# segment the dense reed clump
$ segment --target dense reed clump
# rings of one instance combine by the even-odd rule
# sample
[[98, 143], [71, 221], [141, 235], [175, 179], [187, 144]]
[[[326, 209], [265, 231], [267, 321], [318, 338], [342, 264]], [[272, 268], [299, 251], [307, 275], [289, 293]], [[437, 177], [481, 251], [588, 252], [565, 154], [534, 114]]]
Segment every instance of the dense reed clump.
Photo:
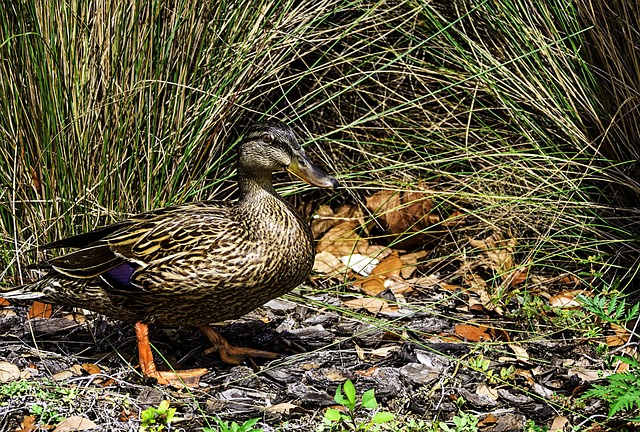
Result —
[[[31, 1], [15, 3], [3, 0], [0, 54], [0, 183], [0, 240], [4, 284], [18, 275], [19, 252], [50, 239], [108, 222], [127, 214], [175, 202], [229, 195], [226, 181], [233, 171], [232, 133], [263, 113], [292, 120], [323, 145], [310, 148], [333, 162], [346, 188], [342, 200], [358, 200], [378, 189], [429, 191], [443, 217], [463, 209], [466, 223], [441, 242], [435, 253], [461, 254], [469, 237], [499, 232], [516, 239], [519, 261], [548, 274], [586, 270], [629, 283], [637, 274], [640, 185], [638, 181], [638, 51], [630, 36], [639, 30], [637, 6], [624, 5], [613, 11], [602, 2], [519, 1], [385, 2], [324, 0], [320, 2], [267, 1], [235, 2], [70, 2], [62, 5]], [[279, 185], [287, 192], [293, 191], [283, 179]]]

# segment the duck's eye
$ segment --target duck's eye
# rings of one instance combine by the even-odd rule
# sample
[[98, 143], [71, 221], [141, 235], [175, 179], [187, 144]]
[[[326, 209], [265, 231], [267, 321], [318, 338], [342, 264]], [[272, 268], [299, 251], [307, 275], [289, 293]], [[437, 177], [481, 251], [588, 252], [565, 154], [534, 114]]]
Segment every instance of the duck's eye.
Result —
[[262, 136], [262, 140], [266, 143], [270, 143], [272, 142], [274, 138], [272, 134], [270, 133], [264, 133]]

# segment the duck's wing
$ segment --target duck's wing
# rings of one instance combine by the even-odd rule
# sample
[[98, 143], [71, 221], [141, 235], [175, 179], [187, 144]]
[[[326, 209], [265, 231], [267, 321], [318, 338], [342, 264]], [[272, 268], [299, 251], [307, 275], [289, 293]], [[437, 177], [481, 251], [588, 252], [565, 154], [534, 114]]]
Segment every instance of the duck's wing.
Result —
[[94, 230], [90, 232], [72, 236], [57, 240], [47, 244], [41, 245], [36, 248], [30, 250], [30, 251], [55, 249], [66, 248], [84, 248], [125, 227], [135, 222], [131, 220], [124, 220]]
[[229, 208], [208, 202], [201, 202], [170, 207], [137, 215], [127, 219], [91, 232], [67, 238], [45, 245], [43, 249], [68, 247], [79, 248], [76, 251], [40, 262], [32, 267], [52, 270], [74, 278], [94, 278], [105, 274], [116, 275], [118, 281], [125, 279], [123, 274], [131, 275], [134, 270], [148, 265], [160, 259], [194, 250], [207, 241], [212, 242], [225, 228]]
[[[135, 215], [127, 219], [102, 227], [96, 229], [90, 232], [68, 237], [45, 244], [29, 250], [30, 252], [66, 248], [80, 249], [88, 247], [111, 235], [120, 231], [129, 226], [142, 222], [158, 218], [159, 216], [171, 214], [177, 212], [186, 207], [208, 204], [208, 202], [199, 202], [201, 203], [186, 204], [167, 207], [146, 212]], [[33, 268], [39, 268], [40, 263], [30, 265]], [[41, 263], [46, 265], [46, 260]]]

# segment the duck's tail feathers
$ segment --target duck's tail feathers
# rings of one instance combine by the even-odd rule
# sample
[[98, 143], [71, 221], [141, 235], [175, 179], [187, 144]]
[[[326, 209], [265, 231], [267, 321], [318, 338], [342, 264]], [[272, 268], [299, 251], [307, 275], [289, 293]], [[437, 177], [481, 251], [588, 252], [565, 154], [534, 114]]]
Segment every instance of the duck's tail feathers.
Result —
[[42, 279], [32, 283], [18, 286], [10, 289], [6, 291], [0, 290], [0, 297], [8, 299], [23, 300], [37, 300], [42, 298], [46, 296], [42, 289], [41, 285]]

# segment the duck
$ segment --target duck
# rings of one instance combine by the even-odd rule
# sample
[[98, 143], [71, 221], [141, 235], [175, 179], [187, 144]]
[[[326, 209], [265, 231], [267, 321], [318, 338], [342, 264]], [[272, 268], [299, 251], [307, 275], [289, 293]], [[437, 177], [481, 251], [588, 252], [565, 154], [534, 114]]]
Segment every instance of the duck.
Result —
[[305, 281], [312, 270], [315, 252], [314, 241], [309, 224], [296, 209], [275, 191], [272, 180], [273, 173], [283, 170], [312, 185], [322, 188], [336, 188], [337, 180], [311, 162], [291, 127], [280, 120], [267, 120], [253, 123], [243, 135], [237, 148], [237, 183], [240, 197], [235, 202], [203, 201], [175, 205], [142, 213], [89, 232], [61, 239], [41, 246], [41, 250], [69, 248], [71, 252], [37, 262], [29, 267], [42, 271], [40, 279], [0, 293], [3, 298], [35, 301], [85, 309], [134, 325], [137, 341], [139, 366], [144, 378], [160, 384], [184, 383], [209, 371], [204, 368], [187, 371], [161, 371], [157, 369], [150, 346], [149, 325], [164, 327], [195, 327], [203, 333], [213, 346], [204, 353], [217, 351], [224, 362], [237, 365], [247, 357], [275, 358], [278, 354], [229, 344], [210, 324], [238, 318], [297, 287]]

